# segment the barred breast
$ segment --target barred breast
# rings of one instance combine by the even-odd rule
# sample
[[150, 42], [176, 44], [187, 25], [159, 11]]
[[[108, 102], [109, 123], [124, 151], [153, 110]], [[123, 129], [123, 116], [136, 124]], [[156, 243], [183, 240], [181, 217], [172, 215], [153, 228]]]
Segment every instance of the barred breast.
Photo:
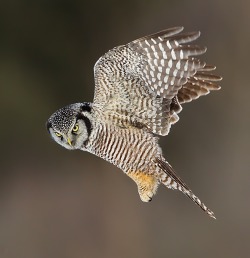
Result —
[[157, 143], [158, 139], [152, 135], [140, 129], [133, 127], [126, 128], [122, 128], [108, 124], [104, 124], [100, 123], [91, 135], [87, 145], [86, 146], [86, 150], [106, 160], [115, 165], [121, 169], [126, 173], [132, 170], [134, 171], [138, 170], [143, 171], [150, 173], [149, 169], [150, 163], [155, 157], [161, 153], [161, 150]]

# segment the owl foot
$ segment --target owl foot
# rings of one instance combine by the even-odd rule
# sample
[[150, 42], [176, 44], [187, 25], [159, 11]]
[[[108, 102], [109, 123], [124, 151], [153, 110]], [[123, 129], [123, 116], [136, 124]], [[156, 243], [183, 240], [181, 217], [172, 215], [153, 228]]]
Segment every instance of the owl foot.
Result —
[[140, 199], [144, 202], [149, 202], [151, 201], [154, 194], [152, 191], [147, 191], [146, 189], [142, 189], [144, 190], [138, 188], [139, 196], [140, 194]]
[[128, 173], [128, 176], [132, 178], [136, 183], [138, 187], [138, 192], [142, 201], [145, 202], [149, 202], [151, 201], [154, 194], [155, 194], [159, 183], [157, 179], [152, 175], [146, 174], [145, 172], [139, 171], [132, 171]]

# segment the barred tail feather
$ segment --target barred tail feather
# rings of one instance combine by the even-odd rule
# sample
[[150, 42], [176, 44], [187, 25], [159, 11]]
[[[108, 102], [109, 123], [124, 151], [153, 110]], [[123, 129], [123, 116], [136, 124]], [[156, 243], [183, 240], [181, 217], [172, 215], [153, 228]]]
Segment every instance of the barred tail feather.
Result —
[[212, 211], [208, 208], [207, 207], [204, 203], [202, 203], [198, 197], [191, 192], [193, 191], [183, 188], [180, 190], [188, 197], [193, 201], [204, 211], [208, 214], [211, 218], [216, 219], [215, 215], [214, 215], [213, 211]]
[[185, 195], [193, 201], [204, 211], [212, 218], [216, 219], [216, 218], [213, 212], [209, 209], [208, 209], [206, 205], [200, 201], [200, 200], [189, 188], [184, 182], [176, 173], [171, 166], [167, 162], [162, 160], [158, 158], [156, 158], [157, 165], [158, 165], [161, 170], [165, 172], [165, 173], [161, 181], [164, 185], [171, 189], [177, 189], [184, 193]]

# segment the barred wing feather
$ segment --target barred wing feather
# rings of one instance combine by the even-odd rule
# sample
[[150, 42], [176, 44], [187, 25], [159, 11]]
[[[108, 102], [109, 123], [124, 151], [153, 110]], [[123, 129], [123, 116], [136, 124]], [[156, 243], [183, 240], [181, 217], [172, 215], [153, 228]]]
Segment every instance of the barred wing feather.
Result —
[[[177, 114], [181, 109], [180, 104], [196, 99], [200, 96], [208, 94], [212, 90], [217, 90], [221, 88], [216, 83], [221, 80], [221, 77], [213, 74], [214, 66], [210, 66], [196, 57], [206, 52], [206, 48], [195, 45], [187, 44], [195, 40], [200, 36], [199, 32], [182, 33], [183, 27], [176, 27], [159, 32], [133, 41], [125, 45], [114, 48], [101, 57], [97, 62], [94, 69], [96, 87], [95, 91], [94, 104], [101, 109], [105, 106], [105, 112], [114, 112], [123, 116], [124, 112], [132, 116], [132, 118], [141, 124], [143, 124], [154, 133], [161, 135], [167, 135], [172, 124], [179, 120]], [[136, 104], [132, 99], [137, 98]], [[149, 100], [152, 100], [149, 106]]]

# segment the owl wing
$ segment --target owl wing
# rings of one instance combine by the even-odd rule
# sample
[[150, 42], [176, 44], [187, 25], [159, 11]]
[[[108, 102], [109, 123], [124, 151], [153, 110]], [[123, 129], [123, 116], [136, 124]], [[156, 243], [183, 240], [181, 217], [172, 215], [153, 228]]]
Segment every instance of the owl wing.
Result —
[[206, 48], [195, 45], [186, 44], [195, 40], [200, 36], [200, 32], [182, 33], [183, 27], [178, 27], [169, 29], [138, 39], [127, 44], [112, 49], [102, 56], [94, 66], [95, 86], [94, 106], [106, 113], [116, 123], [121, 124], [125, 121], [134, 125], [146, 126], [151, 132], [160, 135], [167, 135], [172, 124], [179, 120], [177, 114], [181, 109], [181, 104], [190, 101], [208, 93], [212, 90], [217, 90], [221, 88], [216, 83], [221, 80], [220, 76], [214, 75], [210, 72], [216, 68], [213, 66], [209, 66], [204, 62], [195, 57], [206, 52]]

